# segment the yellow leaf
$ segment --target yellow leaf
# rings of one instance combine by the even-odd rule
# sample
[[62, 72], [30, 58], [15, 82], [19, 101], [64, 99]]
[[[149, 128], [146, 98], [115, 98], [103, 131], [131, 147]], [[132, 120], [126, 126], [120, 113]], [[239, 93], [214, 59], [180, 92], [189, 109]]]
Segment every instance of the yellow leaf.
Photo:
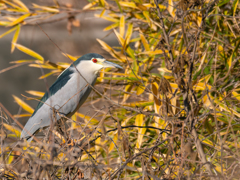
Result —
[[[158, 7], [161, 9], [166, 9], [166, 6], [162, 5], [163, 4], [158, 4]], [[155, 3], [154, 4], [155, 6]]]
[[[143, 3], [142, 5], [148, 8], [154, 8], [157, 7], [152, 5], [153, 4], [148, 3]], [[154, 4], [155, 5], [155, 2]]]
[[[217, 172], [218, 171], [220, 174], [222, 172], [222, 168], [219, 164], [215, 164], [215, 168]], [[227, 169], [223, 168], [223, 172], [227, 171], [225, 170]], [[224, 166], [224, 165], [223, 164], [223, 166]]]
[[[118, 22], [119, 24], [119, 20], [114, 18], [109, 17], [102, 15], [101, 18], [105, 19], [105, 20], [117, 23]], [[100, 17], [101, 16], [97, 14], [93, 15], [96, 17]]]
[[170, 83], [171, 86], [174, 90], [178, 88], [178, 85], [175, 83]]
[[23, 20], [24, 22], [24, 18], [25, 19], [31, 15], [31, 13], [27, 13], [29, 14], [25, 14], [21, 16], [17, 19], [9, 24], [8, 26], [13, 26], [17, 24], [22, 22]]
[[173, 114], [176, 115], [179, 111], [179, 109], [178, 109], [180, 106], [179, 102], [178, 104], [178, 100], [177, 96], [174, 96], [171, 100], [171, 104], [173, 105], [172, 108]]
[[100, 14], [99, 17], [102, 17], [104, 14], [106, 10], [104, 8], [103, 10]]
[[106, 4], [105, 0], [99, 0], [101, 6], [105, 6], [105, 2]]
[[117, 27], [119, 26], [119, 22], [115, 23], [114, 23], [110, 25], [103, 29], [103, 31], [107, 31]]
[[202, 18], [201, 16], [197, 15], [197, 23], [199, 27], [201, 26]]
[[119, 1], [119, 4], [124, 7], [137, 8], [136, 4], [133, 2], [129, 2]]
[[211, 102], [208, 97], [211, 97], [207, 95], [205, 95], [202, 100], [203, 100], [203, 105], [208, 108], [213, 109]]
[[[233, 18], [234, 16], [235, 18], [235, 14], [238, 6], [239, 1], [235, 1], [235, 4], [233, 8]], [[234, 17], [235, 23], [236, 21], [236, 20]], [[234, 4], [234, 3], [233, 2], [233, 4]]]
[[125, 45], [126, 47], [129, 43], [132, 35], [133, 29], [133, 25], [134, 24], [130, 23], [129, 22], [128, 27], [126, 34], [125, 41]]
[[138, 85], [137, 88], [136, 92], [137, 90], [136, 94], [138, 95], [141, 95], [144, 91], [145, 90], [145, 86], [141, 85]]
[[240, 94], [239, 94], [235, 91], [232, 92], [232, 93], [234, 97], [240, 101]]
[[16, 127], [14, 127], [5, 123], [3, 123], [3, 126], [8, 130], [12, 132], [17, 136], [15, 137], [20, 137], [21, 133], [20, 129], [19, 129]]
[[196, 84], [195, 84], [193, 88], [195, 89], [193, 90], [206, 90], [207, 87], [210, 91], [212, 86], [205, 83], [200, 82]]
[[120, 36], [123, 37], [124, 37], [125, 29], [125, 17], [123, 16], [122, 15], [120, 19], [119, 28]]
[[[220, 100], [215, 99], [214, 102], [219, 105], [220, 109], [224, 110], [230, 113], [232, 113], [238, 117], [240, 117], [240, 113], [237, 112], [233, 109], [228, 107], [224, 104], [219, 101]], [[213, 99], [215, 98], [211, 96], [212, 100]]]
[[50, 69], [55, 69], [57, 68], [50, 65], [48, 65], [44, 64], [46, 65], [35, 64], [31, 64], [28, 66], [33, 67], [39, 68]]
[[[221, 149], [221, 147], [217, 145], [217, 144], [212, 142], [211, 140], [207, 139], [203, 136], [199, 134], [200, 139], [199, 137], [199, 139], [203, 142], [210, 145], [211, 146], [215, 146], [213, 147], [217, 148], [218, 151], [222, 150]], [[205, 140], [202, 140], [203, 139]]]
[[149, 12], [147, 11], [143, 11], [143, 14], [146, 19], [148, 23], [151, 23], [150, 17], [149, 16]]
[[[121, 61], [122, 62], [126, 62], [124, 55], [122, 55], [118, 53], [114, 50], [108, 45], [103, 41], [99, 39], [96, 40], [100, 43], [104, 50], [105, 50], [110, 53], [113, 57]], [[130, 58], [127, 59], [130, 60]]]
[[12, 61], [9, 63], [22, 64], [20, 63], [30, 62], [28, 63], [33, 62], [40, 63], [41, 62], [42, 64], [42, 61], [32, 60], [18, 60], [16, 61]]
[[129, 84], [125, 86], [125, 92], [129, 92], [128, 93], [124, 93], [123, 101], [121, 102], [124, 102], [129, 98], [131, 94], [130, 93], [132, 89], [133, 85], [131, 84]]
[[13, 95], [13, 97], [18, 105], [22, 107], [23, 109], [32, 114], [34, 111], [35, 110], [26, 103], [19, 98]]
[[28, 48], [19, 44], [15, 44], [16, 48], [25, 53], [39, 60], [45, 61], [44, 60], [44, 58], [42, 56]]
[[77, 122], [77, 116], [75, 113], [71, 118], [72, 120], [71, 127], [72, 131], [74, 129], [81, 128]]
[[105, 74], [115, 75], [120, 76], [128, 76], [128, 77], [142, 79], [144, 81], [148, 81], [148, 79], [147, 78], [135, 75], [128, 74], [126, 73], [127, 74], [121, 73], [116, 73], [112, 72], [108, 73], [110, 72], [105, 72]]
[[17, 41], [20, 31], [20, 29], [21, 25], [19, 23], [17, 26], [17, 29], [13, 37], [12, 41], [11, 52], [13, 52], [15, 48], [15, 45]]
[[240, 41], [239, 39], [236, 46], [235, 46], [233, 51], [228, 61], [229, 71], [230, 71], [232, 65], [233, 57], [235, 53], [235, 51], [236, 53], [239, 48], [240, 42]]
[[9, 30], [1, 35], [0, 34], [0, 38], [1, 38], [10, 33], [17, 29], [19, 27], [13, 27], [13, 28]]
[[92, 116], [87, 116], [83, 114], [76, 112], [75, 114], [79, 117], [80, 117], [84, 119], [86, 124], [88, 123], [92, 125], [97, 125], [95, 124], [99, 123], [99, 120], [96, 119], [91, 117]]
[[139, 107], [151, 106], [155, 104], [154, 103], [153, 101], [137, 101], [129, 103], [121, 104], [125, 106], [136, 107], [136, 106]]
[[54, 74], [62, 72], [63, 71], [58, 70], [54, 70], [50, 72], [39, 77], [39, 79], [44, 79], [49, 76]]
[[1, 0], [5, 3], [6, 3], [14, 8], [21, 10], [24, 10], [22, 9], [18, 6], [10, 2], [8, 1], [10, 0]]
[[210, 74], [208, 75], [207, 75], [203, 78], [199, 80], [199, 82], [203, 82], [208, 83], [208, 82], [212, 75]]
[[146, 51], [150, 51], [150, 49], [149, 45], [142, 32], [140, 32], [140, 37], [144, 47]]
[[[161, 105], [161, 101], [158, 91], [159, 88], [157, 83], [155, 82], [153, 83], [152, 84], [152, 94], [154, 101], [154, 107], [155, 113], [159, 114], [161, 112], [159, 112]], [[166, 122], [158, 117], [154, 117], [155, 122], [154, 125], [155, 127], [160, 128], [165, 128], [166, 124]], [[165, 137], [166, 135], [164, 132], [163, 136]]]
[[166, 68], [158, 68], [157, 70], [161, 72], [168, 73], [172, 73], [172, 71], [171, 71]]
[[[224, 142], [228, 144], [228, 145], [238, 148], [240, 148], [240, 145], [239, 144], [235, 144], [235, 142], [232, 142], [226, 141]], [[237, 146], [238, 147], [236, 147], [236, 146]]]
[[58, 9], [45, 6], [41, 6], [34, 3], [33, 4], [33, 5], [35, 8], [39, 8], [46, 11], [56, 13], [60, 12], [59, 11]]
[[173, 76], [168, 76], [164, 75], [163, 77], [168, 80], [171, 79], [173, 79]]
[[200, 61], [200, 63], [199, 67], [197, 71], [200, 71], [198, 70], [202, 69], [202, 67], [206, 58], [207, 52], [208, 51], [204, 52], [204, 53]]
[[233, 52], [229, 59], [227, 63], [228, 63], [229, 69], [231, 68], [233, 57]]
[[83, 9], [84, 10], [89, 9], [95, 5], [96, 3], [97, 2], [93, 2], [91, 3], [90, 3], [84, 6]]
[[221, 54], [222, 52], [223, 54], [224, 50], [222, 46], [218, 44], [218, 50]]
[[16, 114], [18, 115], [13, 115], [14, 118], [18, 118], [27, 117], [31, 117], [31, 114], [18, 114], [20, 115]]
[[65, 143], [65, 139], [64, 138], [60, 133], [54, 130], [52, 130], [53, 133], [61, 140], [62, 140], [63, 143]]
[[172, 0], [168, 0], [168, 10], [170, 14], [173, 18], [175, 17], [175, 13], [173, 1]]
[[182, 28], [178, 28], [180, 29], [177, 29], [173, 31], [172, 30], [169, 36], [172, 36], [182, 31]]
[[157, 50], [153, 51], [145, 51], [139, 54], [146, 54], [151, 55], [162, 54], [164, 52], [161, 50]]
[[79, 57], [80, 56], [73, 56], [69, 54], [65, 53], [62, 53], [63, 55], [73, 61], [77, 60]]
[[133, 63], [132, 64], [132, 72], [129, 74], [134, 74], [132, 75], [137, 74], [138, 74], [139, 68], [139, 66], [136, 59], [135, 59]]
[[12, 22], [7, 21], [0, 21], [0, 25], [3, 26], [9, 26], [7, 25]]
[[[138, 136], [136, 146], [138, 148], [140, 148], [142, 144], [144, 135], [146, 131], [146, 128], [138, 128]], [[144, 126], [145, 122], [144, 124], [144, 117], [146, 117], [142, 114], [138, 114], [136, 117], [135, 124], [137, 126]]]
[[104, 69], [102, 69], [99, 74], [100, 79], [101, 77], [100, 82], [102, 82], [105, 80], [103, 79], [104, 75]]
[[147, 22], [140, 14], [136, 13], [132, 14], [134, 15], [134, 17], [140, 20], [145, 23], [147, 23]]
[[102, 138], [98, 138], [95, 142], [95, 151], [99, 151], [102, 147], [103, 146], [99, 146], [102, 144], [101, 139]]
[[96, 40], [100, 43], [104, 50], [105, 50], [111, 54], [111, 53], [113, 49], [103, 41], [99, 39]]
[[111, 152], [114, 148], [115, 147], [114, 142], [116, 145], [118, 138], [118, 133], [116, 133], [113, 138], [114, 144], [112, 141], [109, 147], [109, 150], [107, 151]]
[[13, 21], [17, 20], [19, 18], [11, 17], [8, 16], [4, 18], [12, 22]]
[[[146, 12], [148, 9], [147, 7], [140, 3], [135, 4], [137, 5], [138, 9], [139, 9]], [[143, 13], [144, 13], [144, 12], [143, 11]]]
[[26, 5], [19, 0], [13, 0], [13, 2], [14, 2], [20, 6], [24, 11], [25, 9], [25, 12], [29, 12], [29, 10]]
[[[62, 71], [70, 66], [70, 64], [68, 63], [58, 62], [60, 63], [57, 63], [59, 67], [58, 69]], [[61, 66], [62, 69], [60, 69]]]
[[159, 113], [159, 110], [161, 105], [161, 101], [159, 100], [158, 91], [158, 85], [155, 81], [153, 84], [152, 82], [152, 90], [154, 98], [154, 107], [155, 113]]
[[[7, 163], [10, 164], [12, 163], [14, 159], [14, 155], [11, 153], [7, 156], [9, 157]], [[11, 137], [11, 136], [10, 135], [10, 137]], [[15, 173], [15, 172], [14, 171], [14, 173]]]
[[120, 35], [115, 29], [113, 29], [115, 34], [117, 37], [119, 41], [122, 46], [124, 45], [124, 40], [122, 35], [121, 37], [121, 33]]

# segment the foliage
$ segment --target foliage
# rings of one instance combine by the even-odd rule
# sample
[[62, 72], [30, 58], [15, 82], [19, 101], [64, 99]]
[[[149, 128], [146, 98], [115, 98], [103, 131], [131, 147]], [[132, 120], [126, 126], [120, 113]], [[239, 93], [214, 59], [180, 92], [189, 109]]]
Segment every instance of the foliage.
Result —
[[[0, 25], [10, 28], [4, 35], [14, 32], [11, 51], [17, 49], [35, 58], [30, 60], [21, 60], [12, 62], [16, 64], [29, 63], [30, 67], [51, 69], [50, 73], [39, 78], [45, 78], [54, 74], [58, 74], [70, 64], [64, 63], [53, 63], [45, 60], [41, 55], [17, 43], [21, 27], [27, 24], [34, 24], [39, 16], [44, 20], [38, 24], [51, 22], [48, 18], [62, 13], [67, 9], [71, 16], [89, 10], [95, 11], [97, 17], [112, 22], [105, 30], [115, 34], [120, 47], [112, 47], [102, 40], [97, 39], [103, 48], [120, 64], [124, 67], [124, 71], [110, 73], [108, 69], [100, 73], [93, 100], [88, 102], [97, 105], [100, 95], [112, 104], [106, 108], [98, 109], [95, 115], [91, 117], [77, 112], [68, 122], [64, 136], [53, 130], [48, 140], [41, 142], [36, 138], [36, 143], [19, 142], [18, 145], [1, 146], [1, 154], [2, 162], [7, 166], [1, 166], [1, 175], [8, 178], [27, 177], [66, 178], [95, 177], [99, 179], [135, 179], [140, 178], [149, 179], [184, 179], [188, 178], [193, 179], [211, 178], [238, 179], [239, 161], [239, 141], [240, 115], [239, 60], [238, 56], [240, 40], [239, 15], [239, 4], [238, 0], [230, 1], [219, 1], [215, 0], [207, 1], [195, 0], [191, 1], [183, 0], [178, 1], [136, 0], [93, 0], [81, 10], [77, 11], [70, 7], [61, 7], [58, 3], [53, 7], [34, 5], [30, 9], [19, 0], [6, 1], [2, 0], [0, 5], [1, 9], [6, 12], [5, 21], [0, 21]], [[34, 109], [14, 95], [15, 100], [27, 113], [13, 116], [6, 114], [7, 110], [2, 109], [2, 118], [9, 122], [9, 118], [23, 117], [30, 116]], [[5, 137], [19, 137], [20, 130], [6, 123], [2, 127], [7, 130], [2, 132], [2, 143]], [[70, 145], [67, 141], [73, 131], [78, 134]], [[30, 95], [41, 97], [43, 93], [32, 91], [27, 91]], [[22, 163], [26, 168], [24, 172], [15, 166]], [[62, 53], [73, 61], [78, 58]], [[103, 91], [99, 91], [98, 87], [103, 87]], [[55, 143], [50, 139], [55, 136]], [[66, 16], [72, 23], [70, 16]]]

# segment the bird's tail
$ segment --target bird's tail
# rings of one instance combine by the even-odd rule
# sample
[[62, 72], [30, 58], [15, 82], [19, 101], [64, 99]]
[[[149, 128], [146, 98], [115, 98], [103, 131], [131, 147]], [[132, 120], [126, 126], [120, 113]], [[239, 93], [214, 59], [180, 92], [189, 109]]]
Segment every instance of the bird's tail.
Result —
[[38, 132], [39, 128], [40, 127], [35, 124], [31, 124], [31, 120], [29, 119], [22, 131], [21, 134], [20, 139], [25, 139], [29, 142], [31, 142], [35, 133]]

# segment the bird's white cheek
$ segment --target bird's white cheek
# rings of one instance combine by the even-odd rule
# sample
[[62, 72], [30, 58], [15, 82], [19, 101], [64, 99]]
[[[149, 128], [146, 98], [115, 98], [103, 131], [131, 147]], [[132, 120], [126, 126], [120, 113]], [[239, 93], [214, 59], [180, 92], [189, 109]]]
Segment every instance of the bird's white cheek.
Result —
[[85, 74], [90, 75], [88, 74], [93, 73], [95, 74], [103, 68], [103, 66], [102, 65], [97, 63], [93, 63], [92, 61], [82, 61], [81, 63], [77, 65], [77, 69], [83, 74]]
[[96, 75], [102, 68], [103, 70], [103, 66], [99, 64], [94, 64], [91, 68], [92, 72], [93, 70]]

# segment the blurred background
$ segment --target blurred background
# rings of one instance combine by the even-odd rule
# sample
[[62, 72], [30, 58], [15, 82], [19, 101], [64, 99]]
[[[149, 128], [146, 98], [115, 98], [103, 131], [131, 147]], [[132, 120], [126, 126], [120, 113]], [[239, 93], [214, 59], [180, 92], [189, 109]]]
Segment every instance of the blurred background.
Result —
[[[31, 49], [43, 56], [45, 60], [49, 60], [51, 62], [70, 62], [70, 60], [64, 56], [58, 48], [53, 44], [55, 43], [64, 52], [74, 56], [80, 56], [87, 53], [93, 52], [101, 54], [106, 58], [110, 57], [101, 47], [96, 40], [96, 38], [102, 39], [112, 47], [118, 44], [114, 34], [102, 31], [108, 24], [108, 22], [102, 19], [94, 17], [94, 12], [89, 11], [78, 14], [75, 18], [79, 21], [79, 27], [72, 26], [72, 30], [71, 34], [67, 27], [68, 23], [68, 19], [65, 19], [48, 23], [39, 22], [40, 27], [34, 24], [21, 27], [20, 35], [18, 39], [18, 43]], [[45, 83], [44, 79], [38, 79], [42, 74], [41, 69], [30, 67], [27, 64], [19, 67], [0, 73], [0, 80], [1, 84], [0, 89], [0, 101], [8, 110], [12, 114], [17, 114], [19, 111], [19, 106], [14, 101], [12, 94], [20, 98], [25, 99], [21, 94], [29, 96], [26, 92], [28, 90], [32, 90], [46, 92], [46, 83], [50, 87], [52, 83], [56, 80], [57, 76], [48, 76]], [[11, 43], [14, 32], [5, 36], [0, 39], [0, 71], [13, 65], [11, 61], [31, 59], [31, 57], [16, 49], [11, 54]], [[59, 0], [60, 6], [73, 7], [77, 9], [81, 9], [89, 2], [86, 0]], [[29, 6], [30, 4], [35, 3], [39, 5], [49, 6], [54, 5], [53, 1], [47, 0], [23, 0], [22, 2]], [[32, 100], [30, 101], [26, 101], [31, 107], [35, 108], [38, 102]], [[9, 29], [0, 26], [0, 34], [2, 34]], [[44, 74], [49, 72], [44, 68]], [[50, 37], [53, 42], [52, 43], [49, 39]], [[59, 17], [60, 20], [63, 17]]]

